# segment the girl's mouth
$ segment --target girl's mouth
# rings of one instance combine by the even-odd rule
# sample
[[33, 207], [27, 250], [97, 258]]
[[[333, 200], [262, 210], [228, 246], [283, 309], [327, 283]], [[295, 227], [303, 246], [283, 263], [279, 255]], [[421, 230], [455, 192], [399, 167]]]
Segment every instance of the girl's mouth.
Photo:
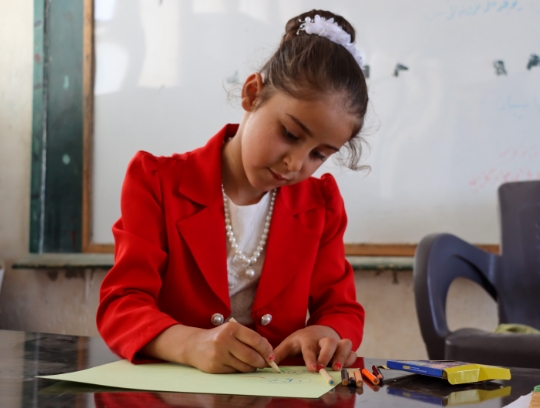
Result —
[[277, 181], [284, 182], [288, 181], [288, 179], [273, 171], [269, 168], [269, 170], [273, 178]]

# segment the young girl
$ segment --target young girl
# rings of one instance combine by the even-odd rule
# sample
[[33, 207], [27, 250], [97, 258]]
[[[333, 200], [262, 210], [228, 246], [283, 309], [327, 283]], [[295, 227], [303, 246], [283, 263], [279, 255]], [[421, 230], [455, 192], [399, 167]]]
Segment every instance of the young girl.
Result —
[[363, 308], [357, 303], [352, 268], [345, 260], [343, 239], [346, 223], [344, 205], [334, 178], [327, 173], [319, 179], [310, 176], [332, 155], [345, 146], [351, 151], [351, 167], [355, 167], [361, 152], [359, 136], [368, 102], [366, 83], [361, 68], [361, 60], [354, 45], [355, 31], [344, 18], [326, 11], [314, 10], [290, 19], [279, 48], [259, 72], [249, 76], [243, 86], [241, 100], [244, 115], [239, 125], [227, 125], [202, 148], [172, 157], [156, 157], [140, 151], [130, 163], [123, 186], [121, 205], [122, 216], [113, 227], [116, 245], [114, 266], [103, 281], [97, 322], [100, 333], [113, 351], [133, 362], [154, 358], [190, 365], [211, 373], [247, 372], [264, 367], [272, 360], [278, 363], [287, 357], [301, 354], [308, 369], [313, 372], [329, 364], [335, 371], [353, 363], [362, 337], [364, 318]]

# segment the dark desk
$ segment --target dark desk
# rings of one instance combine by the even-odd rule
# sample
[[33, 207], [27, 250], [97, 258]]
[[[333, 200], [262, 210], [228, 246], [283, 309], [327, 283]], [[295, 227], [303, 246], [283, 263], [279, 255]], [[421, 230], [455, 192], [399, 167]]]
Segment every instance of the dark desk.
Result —
[[[101, 408], [128, 407], [242, 407], [334, 407], [417, 407], [444, 406], [453, 391], [463, 392], [452, 397], [460, 399], [469, 398], [477, 391], [464, 391], [463, 387], [453, 387], [440, 380], [417, 376], [410, 376], [388, 381], [376, 391], [365, 385], [361, 392], [341, 386], [317, 400], [200, 394], [160, 393], [132, 391], [80, 384], [40, 379], [36, 379], [35, 375], [55, 374], [83, 369], [117, 360], [100, 338], [94, 338], [10, 331], [0, 330], [0, 406], [4, 408], [25, 407], [97, 407]], [[480, 393], [500, 392], [501, 387], [511, 386], [511, 390], [506, 388], [508, 396], [495, 398], [476, 404], [458, 405], [462, 407], [501, 407], [532, 391], [534, 386], [540, 384], [540, 369], [512, 369], [512, 381], [489, 383], [472, 387], [483, 389]], [[380, 360], [365, 359], [366, 366], [384, 363]]]

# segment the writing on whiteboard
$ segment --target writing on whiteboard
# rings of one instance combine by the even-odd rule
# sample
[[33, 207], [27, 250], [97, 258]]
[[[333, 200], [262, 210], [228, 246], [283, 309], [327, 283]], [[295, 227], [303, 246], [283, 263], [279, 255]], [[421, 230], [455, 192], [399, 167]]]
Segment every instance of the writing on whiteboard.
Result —
[[436, 20], [444, 19], [445, 20], [450, 20], [488, 14], [507, 12], [505, 13], [518, 12], [524, 9], [523, 8], [519, 0], [487, 0], [485, 1], [475, 1], [471, 2], [463, 1], [448, 1], [446, 9], [442, 11], [439, 11], [425, 17], [426, 21], [430, 22]]
[[469, 186], [475, 193], [486, 187], [495, 185], [497, 186], [505, 182], [522, 181], [540, 179], [540, 148], [536, 147], [525, 147], [518, 149], [508, 149], [501, 152], [497, 158], [497, 165], [471, 176], [468, 182]]

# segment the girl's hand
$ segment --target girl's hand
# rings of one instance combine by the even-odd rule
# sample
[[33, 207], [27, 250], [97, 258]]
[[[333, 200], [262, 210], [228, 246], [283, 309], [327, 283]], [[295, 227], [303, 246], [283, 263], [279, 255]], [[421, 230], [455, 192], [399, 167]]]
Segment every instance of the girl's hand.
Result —
[[257, 368], [263, 368], [267, 366], [266, 360], [274, 360], [273, 351], [270, 343], [256, 332], [236, 322], [229, 322], [212, 329], [201, 329], [187, 326], [177, 325], [168, 328], [145, 346], [141, 352], [147, 355], [169, 361], [190, 365], [208, 373], [252, 372]]
[[315, 325], [296, 331], [289, 336], [274, 350], [275, 360], [277, 364], [287, 357], [297, 355], [301, 353], [304, 359], [307, 369], [312, 372], [316, 372], [321, 368], [325, 368], [331, 361], [332, 365], [332, 369], [337, 371], [354, 363], [357, 357], [355, 352], [352, 351], [352, 342], [348, 339], [341, 339], [335, 330], [327, 326]]

